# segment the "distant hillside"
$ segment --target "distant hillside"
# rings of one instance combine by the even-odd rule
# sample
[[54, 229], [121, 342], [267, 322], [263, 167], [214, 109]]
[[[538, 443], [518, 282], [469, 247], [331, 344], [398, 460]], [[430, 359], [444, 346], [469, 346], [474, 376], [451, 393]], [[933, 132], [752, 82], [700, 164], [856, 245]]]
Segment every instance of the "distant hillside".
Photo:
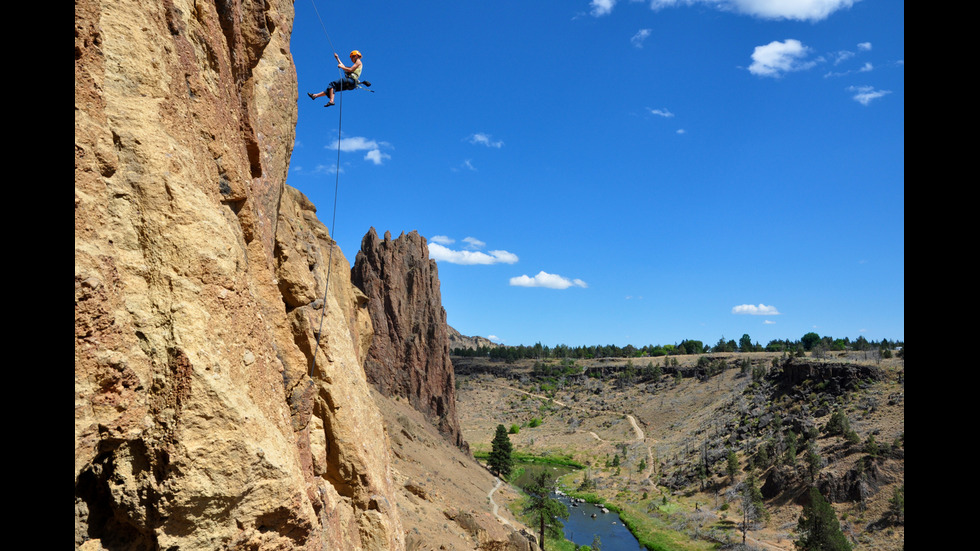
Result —
[[475, 451], [487, 451], [497, 424], [520, 429], [510, 437], [518, 452], [567, 456], [589, 468], [564, 478], [564, 485], [616, 506], [649, 534], [678, 533], [693, 544], [666, 549], [694, 549], [696, 540], [726, 544], [741, 541], [742, 495], [752, 486], [758, 495], [760, 518], [750, 524], [747, 540], [751, 548], [793, 550], [797, 524], [810, 487], [816, 487], [832, 505], [855, 549], [903, 550], [904, 544], [904, 360], [899, 358], [863, 360], [864, 354], [828, 354], [826, 358], [798, 357], [774, 353], [724, 353], [653, 358], [523, 361], [510, 363], [486, 359], [453, 357], [459, 383], [459, 411], [464, 437]]
[[477, 350], [481, 348], [495, 348], [501, 346], [484, 337], [478, 336], [465, 336], [450, 326], [448, 326], [449, 336], [449, 346], [450, 350], [465, 349]]

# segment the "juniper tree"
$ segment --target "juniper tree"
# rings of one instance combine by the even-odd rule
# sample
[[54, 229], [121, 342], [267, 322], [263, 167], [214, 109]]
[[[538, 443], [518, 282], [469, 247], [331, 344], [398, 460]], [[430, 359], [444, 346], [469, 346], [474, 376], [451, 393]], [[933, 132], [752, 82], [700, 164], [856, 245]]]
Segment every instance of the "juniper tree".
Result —
[[506, 477], [511, 473], [513, 466], [513, 461], [511, 455], [513, 448], [508, 436], [507, 429], [501, 424], [497, 427], [494, 439], [492, 441], [492, 450], [488, 458], [488, 464], [491, 470], [495, 472], [498, 476]]
[[727, 454], [726, 474], [729, 476], [730, 480], [734, 481], [734, 478], [738, 471], [739, 465], [738, 459], [734, 451], [729, 448]]
[[810, 489], [810, 501], [804, 507], [797, 526], [799, 537], [794, 543], [798, 551], [851, 551], [852, 547], [841, 530], [839, 521], [834, 510], [829, 503], [815, 487]]
[[904, 483], [901, 486], [894, 489], [892, 498], [889, 501], [889, 506], [888, 515], [894, 524], [904, 524]]

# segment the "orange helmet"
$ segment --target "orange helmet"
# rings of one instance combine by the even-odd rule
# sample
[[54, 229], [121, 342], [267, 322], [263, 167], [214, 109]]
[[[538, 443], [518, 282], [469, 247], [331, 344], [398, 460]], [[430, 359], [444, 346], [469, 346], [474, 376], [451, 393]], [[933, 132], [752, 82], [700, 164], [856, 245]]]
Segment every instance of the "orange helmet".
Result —
[[354, 56], [361, 57], [363, 57], [359, 50], [352, 50], [349, 55], [350, 55], [351, 58], [354, 58]]

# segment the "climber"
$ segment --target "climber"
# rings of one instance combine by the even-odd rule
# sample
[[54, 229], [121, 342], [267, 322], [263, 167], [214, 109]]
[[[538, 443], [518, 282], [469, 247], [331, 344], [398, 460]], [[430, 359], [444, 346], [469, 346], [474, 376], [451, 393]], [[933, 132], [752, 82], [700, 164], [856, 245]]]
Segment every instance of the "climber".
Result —
[[365, 86], [370, 86], [370, 82], [366, 81], [361, 82], [359, 81], [363, 66], [361, 59], [363, 55], [357, 50], [350, 51], [350, 58], [353, 64], [347, 68], [341, 61], [338, 54], [334, 52], [334, 56], [338, 63], [337, 67], [344, 71], [345, 76], [335, 81], [331, 82], [327, 89], [321, 92], [314, 94], [308, 92], [308, 96], [313, 100], [320, 97], [327, 96], [329, 101], [323, 107], [328, 107], [334, 105], [334, 94], [335, 90], [352, 90], [357, 88], [361, 83]]

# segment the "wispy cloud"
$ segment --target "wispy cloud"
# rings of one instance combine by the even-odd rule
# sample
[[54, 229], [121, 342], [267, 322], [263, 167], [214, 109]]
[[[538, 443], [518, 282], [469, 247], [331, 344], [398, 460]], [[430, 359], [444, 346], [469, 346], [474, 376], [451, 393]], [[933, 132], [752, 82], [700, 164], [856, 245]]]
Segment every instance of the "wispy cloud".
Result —
[[591, 0], [590, 5], [590, 12], [593, 16], [597, 17], [610, 14], [617, 0]]
[[797, 40], [788, 38], [785, 42], [774, 41], [764, 46], [756, 46], [751, 56], [753, 61], [748, 70], [752, 73], [760, 76], [779, 77], [788, 72], [810, 69], [816, 63], [805, 61], [806, 56], [810, 54], [810, 49]]
[[641, 29], [631, 37], [630, 42], [635, 48], [642, 49], [644, 41], [650, 36], [652, 32], [650, 28], [644, 28], [646, 29]]
[[837, 65], [849, 59], [853, 58], [856, 54], [850, 51], [839, 51], [828, 54], [832, 59], [832, 64]]
[[442, 245], [449, 245], [455, 242], [455, 240], [443, 235], [437, 235], [430, 238], [429, 239], [430, 242], [438, 243]]
[[852, 86], [847, 88], [847, 91], [854, 93], [853, 98], [856, 101], [866, 106], [870, 104], [870, 102], [891, 93], [889, 90], [877, 90], [870, 86]]
[[666, 118], [671, 118], [675, 115], [666, 108], [661, 109], [647, 108], [647, 109], [651, 114]]
[[838, 10], [850, 8], [857, 0], [703, 0], [651, 0], [650, 7], [655, 10], [682, 5], [690, 6], [704, 4], [725, 11], [731, 11], [755, 17], [766, 19], [783, 19], [805, 21], [819, 21], [826, 18]]
[[744, 304], [736, 306], [732, 308], [732, 314], [763, 315], [780, 315], [780, 313], [775, 306], [768, 306], [760, 303], [759, 305]]
[[471, 249], [480, 249], [485, 247], [486, 243], [480, 240], [473, 237], [467, 237], [463, 239], [463, 242], [467, 243], [467, 247]]
[[539, 287], [555, 289], [566, 289], [573, 286], [586, 288], [587, 284], [582, 279], [571, 279], [555, 274], [550, 274], [541, 270], [536, 276], [530, 277], [526, 275], [510, 278], [510, 286], [531, 287]]
[[[311, 171], [302, 166], [295, 166], [290, 168], [290, 171], [295, 174], [310, 174], [314, 175], [325, 174], [337, 174], [337, 166], [334, 164], [329, 165], [317, 164]], [[344, 172], [341, 168], [340, 173]]]
[[[835, 67], [859, 55], [853, 51], [843, 50], [842, 51], [832, 52], [825, 55]], [[874, 65], [870, 62], [865, 62], [859, 68], [830, 72], [825, 75], [825, 78], [834, 77], [839, 77], [858, 72], [869, 72], [874, 70]], [[870, 42], [857, 43], [857, 50], [862, 53], [870, 51], [872, 47]]]
[[494, 140], [491, 135], [483, 133], [474, 133], [466, 139], [472, 144], [483, 145], [487, 147], [500, 148], [505, 144], [502, 140]]
[[477, 171], [476, 167], [473, 165], [470, 159], [466, 159], [457, 166], [450, 167], [450, 171], [454, 172], [458, 172], [462, 169], [473, 172]]

